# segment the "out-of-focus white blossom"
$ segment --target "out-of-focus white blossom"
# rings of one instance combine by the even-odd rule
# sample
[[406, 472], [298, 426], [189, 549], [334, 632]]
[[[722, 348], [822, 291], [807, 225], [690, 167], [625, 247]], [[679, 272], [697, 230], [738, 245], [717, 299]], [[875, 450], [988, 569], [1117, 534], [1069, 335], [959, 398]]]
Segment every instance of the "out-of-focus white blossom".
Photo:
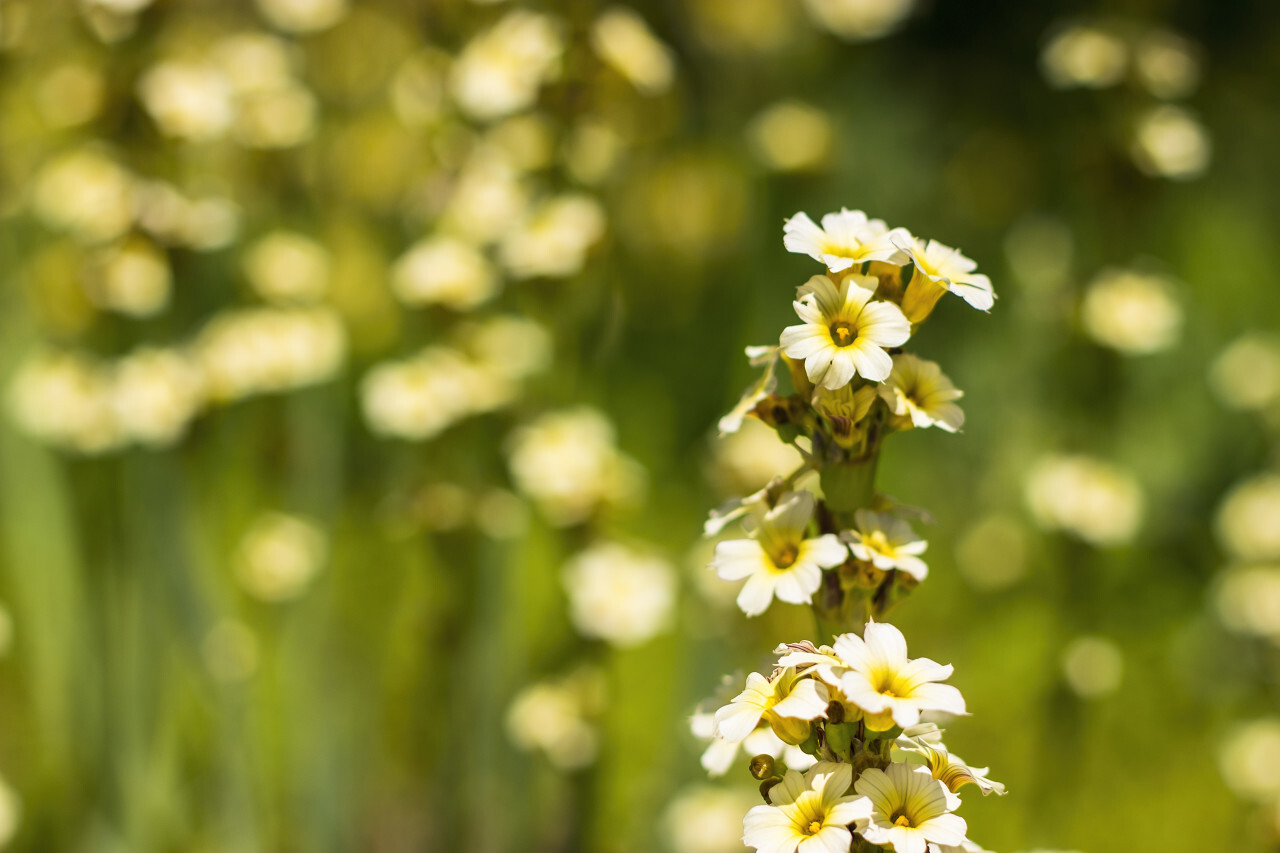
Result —
[[500, 253], [504, 265], [516, 278], [549, 277], [555, 278], [571, 276], [581, 270], [591, 247], [603, 236], [606, 222], [603, 207], [593, 198], [584, 194], [567, 194], [545, 201], [533, 210], [529, 217], [503, 240]]
[[584, 668], [560, 680], [543, 682], [526, 687], [513, 700], [506, 715], [506, 729], [509, 737], [516, 746], [527, 751], [543, 751], [553, 765], [563, 770], [576, 770], [591, 764], [598, 753], [599, 734], [594, 721], [605, 709], [606, 699], [604, 682], [600, 672]]
[[1040, 59], [1042, 72], [1049, 84], [1057, 88], [1080, 87], [1098, 89], [1115, 85], [1123, 79], [1128, 67], [1129, 53], [1126, 43], [1117, 35], [1097, 27], [1086, 25], [1072, 25], [1057, 32], [1044, 47]]
[[1250, 411], [1261, 411], [1280, 403], [1280, 337], [1251, 332], [1236, 339], [1214, 360], [1210, 374], [1212, 389], [1224, 404], [1234, 409]]
[[137, 192], [139, 225], [158, 240], [171, 245], [183, 246], [199, 251], [209, 251], [222, 248], [234, 241], [239, 231], [239, 209], [228, 198], [212, 195], [190, 198], [168, 183], [154, 181], [141, 184]]
[[1215, 520], [1215, 528], [1222, 547], [1233, 559], [1249, 562], [1256, 562], [1280, 560], [1280, 474], [1267, 472], [1253, 476], [1234, 485], [1224, 498], [1218, 509]]
[[259, 394], [278, 392], [320, 383], [333, 378], [343, 366], [346, 354], [346, 333], [339, 316], [328, 308], [267, 308], [230, 311], [214, 317], [200, 332], [195, 343], [195, 355], [205, 374], [211, 400], [228, 402]]
[[805, 171], [819, 166], [826, 161], [833, 147], [834, 133], [831, 120], [825, 112], [814, 106], [795, 100], [783, 100], [769, 106], [752, 119], [748, 132], [755, 154], [766, 167], [783, 172]]
[[92, 302], [100, 308], [139, 318], [150, 317], [162, 311], [169, 303], [172, 279], [167, 255], [147, 240], [140, 238], [130, 238], [115, 246], [100, 251], [86, 281], [87, 294]]
[[977, 589], [998, 590], [1015, 584], [1026, 574], [1029, 548], [1026, 526], [1013, 518], [1002, 515], [992, 515], [976, 523], [960, 541], [956, 551], [956, 565], [962, 576]]
[[514, 381], [522, 380], [545, 370], [551, 364], [553, 349], [553, 338], [548, 330], [536, 322], [519, 316], [498, 315], [463, 330], [464, 347], [486, 373]]
[[405, 305], [414, 306], [440, 304], [459, 310], [471, 310], [495, 296], [501, 282], [485, 256], [469, 243], [444, 235], [436, 235], [414, 244], [396, 263], [391, 274], [391, 290]]
[[1119, 647], [1109, 639], [1093, 636], [1082, 636], [1074, 639], [1067, 645], [1062, 654], [1061, 663], [1063, 674], [1068, 685], [1077, 695], [1087, 698], [1096, 697], [1112, 693], [1119, 687], [1123, 673], [1123, 656]]
[[1137, 121], [1131, 146], [1132, 156], [1139, 169], [1148, 175], [1176, 180], [1191, 180], [1203, 174], [1208, 167], [1212, 153], [1212, 141], [1205, 126], [1187, 110], [1171, 105], [1163, 105], [1144, 113]]
[[462, 354], [449, 348], [436, 346], [428, 348], [412, 358], [377, 364], [361, 381], [361, 398], [363, 414], [371, 430], [377, 435], [412, 440], [425, 440], [433, 437], [454, 423], [469, 415], [492, 408], [495, 391], [486, 375]]
[[288, 148], [299, 145], [312, 138], [316, 130], [319, 107], [315, 95], [301, 85], [287, 85], [277, 88], [255, 91], [241, 96], [238, 103], [234, 134], [236, 140], [247, 147], [269, 149]]
[[55, 352], [36, 355], [25, 361], [14, 376], [8, 391], [9, 410], [16, 423], [27, 433], [45, 442], [86, 454], [102, 453], [119, 447], [122, 439], [112, 405], [112, 384], [108, 372], [98, 363], [85, 356], [70, 352]]
[[509, 233], [515, 224], [525, 217], [529, 201], [529, 191], [513, 163], [499, 149], [486, 145], [473, 154], [464, 165], [441, 219], [442, 228], [478, 245], [486, 245]]
[[1098, 274], [1089, 285], [1081, 304], [1081, 322], [1087, 334], [1097, 342], [1128, 355], [1144, 355], [1167, 349], [1177, 343], [1183, 323], [1183, 313], [1169, 282], [1164, 277], [1132, 270], [1108, 269]]
[[331, 262], [329, 253], [319, 242], [301, 233], [277, 229], [261, 237], [246, 252], [243, 259], [244, 270], [255, 292], [266, 301], [274, 303], [309, 303], [322, 299], [328, 288]]
[[598, 120], [586, 119], [575, 127], [565, 143], [562, 158], [565, 167], [573, 178], [586, 185], [596, 185], [606, 180], [616, 169], [628, 144], [626, 139], [611, 126]]
[[804, 6], [814, 21], [837, 36], [850, 41], [862, 41], [881, 37], [894, 31], [905, 21], [915, 7], [915, 0], [805, 0]]
[[1262, 803], [1280, 795], [1280, 718], [1266, 717], [1241, 725], [1228, 735], [1222, 744], [1218, 757], [1219, 769], [1226, 784], [1241, 797]]
[[1097, 459], [1080, 455], [1045, 456], [1032, 468], [1025, 485], [1025, 496], [1033, 517], [1042, 528], [1067, 532], [1099, 547], [1120, 545], [1132, 540], [1141, 523], [1144, 506], [1144, 498], [1140, 487], [1130, 474]]
[[584, 521], [601, 505], [628, 503], [636, 499], [644, 488], [644, 468], [617, 450], [614, 427], [602, 413], [585, 406], [545, 414], [515, 431], [511, 436], [507, 448], [512, 476], [518, 489], [531, 498], [555, 525], [570, 525]]
[[1267, 638], [1280, 643], [1280, 563], [1231, 568], [1218, 579], [1214, 598], [1217, 612], [1223, 623], [1232, 630]]
[[227, 131], [235, 117], [233, 91], [230, 83], [217, 67], [211, 64], [169, 59], [153, 66], [143, 74], [138, 85], [138, 93], [145, 109], [165, 135], [194, 142], [204, 142], [219, 138]]
[[171, 445], [182, 437], [204, 402], [203, 376], [195, 364], [179, 350], [144, 347], [136, 350], [120, 359], [114, 366], [111, 394], [111, 400], [119, 430], [124, 437], [139, 444], [160, 447]]
[[262, 32], [245, 31], [219, 40], [212, 49], [210, 58], [238, 94], [282, 88], [291, 84], [294, 78], [293, 59], [290, 46], [279, 37]]
[[322, 567], [328, 553], [328, 542], [324, 533], [312, 520], [270, 511], [256, 518], [239, 543], [234, 564], [237, 580], [250, 595], [267, 602], [278, 602], [297, 598], [305, 591]]
[[491, 120], [523, 110], [534, 103], [542, 85], [557, 75], [564, 45], [559, 23], [549, 16], [518, 8], [509, 13], [490, 29], [480, 34], [464, 47], [452, 70], [451, 90], [455, 100], [465, 113], [476, 119]]
[[562, 579], [569, 598], [571, 619], [579, 632], [585, 636], [604, 640], [614, 646], [625, 648], [641, 645], [669, 627], [676, 597], [676, 575], [673, 567], [666, 560], [617, 543], [599, 543], [574, 556], [565, 566]]
[[134, 181], [131, 174], [99, 149], [86, 147], [59, 155], [44, 165], [36, 175], [33, 200], [35, 212], [43, 222], [51, 227], [68, 232], [82, 242], [99, 243], [111, 240], [121, 235], [129, 228], [134, 216]]
[[759, 800], [751, 794], [738, 789], [713, 787], [708, 785], [696, 785], [680, 791], [665, 808], [663, 820], [665, 834], [674, 853], [741, 853], [743, 847], [741, 839], [743, 815]]
[[285, 32], [300, 34], [312, 33], [329, 28], [338, 23], [349, 12], [349, 0], [256, 0], [259, 9], [266, 19], [277, 28]]
[[1151, 30], [1138, 40], [1135, 50], [1135, 64], [1139, 79], [1151, 94], [1161, 99], [1175, 99], [1187, 97], [1194, 92], [1200, 82], [1200, 64], [1195, 46], [1185, 38], [1167, 30]]
[[634, 84], [639, 91], [648, 95], [660, 94], [670, 88], [675, 76], [675, 63], [670, 49], [653, 35], [643, 18], [632, 9], [616, 5], [603, 12], [591, 26], [591, 44], [596, 53], [608, 64]]

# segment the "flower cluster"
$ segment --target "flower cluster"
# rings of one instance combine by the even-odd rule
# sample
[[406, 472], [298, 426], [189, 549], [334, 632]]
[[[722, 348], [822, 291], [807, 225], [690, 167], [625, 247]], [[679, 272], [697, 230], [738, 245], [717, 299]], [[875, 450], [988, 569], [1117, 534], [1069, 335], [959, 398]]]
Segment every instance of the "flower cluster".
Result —
[[[890, 849], [902, 853], [981, 849], [968, 840], [957, 791], [970, 783], [984, 794], [1005, 790], [946, 750], [932, 717], [966, 714], [964, 698], [947, 681], [953, 669], [926, 658], [908, 658], [906, 638], [883, 616], [928, 575], [926, 543], [911, 526], [922, 515], [875, 493], [875, 468], [883, 441], [894, 432], [933, 426], [954, 434], [964, 423], [959, 391], [936, 364], [901, 350], [948, 292], [985, 312], [995, 302], [991, 283], [960, 251], [844, 209], [815, 221], [801, 212], [785, 223], [784, 245], [823, 263], [827, 270], [799, 287], [793, 307], [801, 322], [783, 330], [777, 347], [752, 347], [746, 354], [764, 372], [720, 424], [721, 434], [737, 432], [750, 417], [771, 427], [798, 452], [799, 466], [753, 494], [715, 509], [704, 528], [711, 537], [738, 523], [744, 535], [724, 537], [716, 546], [710, 567], [725, 581], [742, 582], [737, 603], [748, 617], [763, 613], [775, 601], [812, 606], [822, 635], [835, 637], [830, 646], [803, 641], [779, 645], [773, 670], [748, 676], [743, 690], [712, 714], [695, 715], [694, 733], [712, 739], [702, 763], [711, 774], [723, 773], [744, 750], [765, 801], [746, 814], [744, 843], [764, 853]], [[785, 367], [793, 393], [779, 392], [780, 367]]]

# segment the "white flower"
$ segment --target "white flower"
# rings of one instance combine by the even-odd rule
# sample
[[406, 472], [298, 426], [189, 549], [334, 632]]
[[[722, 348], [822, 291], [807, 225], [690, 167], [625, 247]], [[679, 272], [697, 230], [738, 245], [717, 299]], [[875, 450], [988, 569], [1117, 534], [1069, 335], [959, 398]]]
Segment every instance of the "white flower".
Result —
[[925, 360], [907, 352], [893, 357], [893, 369], [887, 381], [879, 389], [880, 394], [896, 416], [909, 419], [912, 426], [919, 428], [935, 426], [954, 434], [964, 423], [964, 413], [954, 401], [963, 395], [941, 371], [937, 363]]
[[576, 274], [584, 267], [589, 249], [603, 237], [606, 225], [605, 213], [597, 199], [582, 193], [568, 193], [543, 202], [503, 239], [500, 249], [501, 262], [513, 276], [521, 279], [539, 277], [563, 278]]
[[256, 241], [244, 255], [243, 264], [246, 275], [255, 292], [265, 300], [275, 303], [310, 303], [320, 300], [328, 289], [331, 263], [329, 252], [319, 242], [301, 233], [276, 229]]
[[655, 37], [642, 18], [634, 10], [616, 5], [602, 13], [591, 27], [591, 46], [600, 58], [626, 78], [643, 94], [656, 95], [669, 89], [675, 77], [675, 65], [671, 50]]
[[1215, 520], [1215, 527], [1219, 542], [1227, 553], [1242, 561], [1280, 560], [1280, 487], [1280, 474], [1267, 472], [1256, 475], [1234, 485], [1227, 494], [1218, 509]]
[[699, 760], [702, 766], [711, 777], [723, 776], [741, 753], [751, 757], [764, 754], [776, 759], [781, 758], [787, 768], [803, 772], [815, 763], [816, 759], [801, 750], [799, 746], [786, 743], [779, 738], [768, 723], [759, 725], [741, 741], [731, 741], [717, 735], [714, 712], [698, 712], [690, 718], [691, 733], [700, 739], [710, 741]]
[[824, 263], [833, 274], [868, 261], [889, 261], [902, 253], [894, 241], [907, 241], [911, 235], [903, 228], [889, 229], [882, 220], [869, 220], [863, 212], [843, 209], [838, 213], [823, 215], [821, 228], [804, 212], [797, 213], [784, 223], [784, 246], [788, 251], [808, 255]]
[[1175, 298], [1170, 284], [1162, 277], [1135, 271], [1107, 269], [1100, 273], [1089, 286], [1081, 305], [1081, 322], [1087, 334], [1097, 342], [1127, 355], [1143, 355], [1169, 348], [1177, 342], [1183, 324], [1183, 312]]
[[434, 236], [414, 244], [396, 263], [392, 271], [391, 283], [392, 291], [405, 305], [416, 306], [442, 304], [458, 310], [470, 310], [493, 297], [500, 285], [497, 275], [481, 252], [466, 242], [447, 236]]
[[753, 346], [745, 348], [750, 365], [765, 368], [760, 378], [747, 388], [734, 408], [720, 419], [718, 426], [720, 435], [738, 432], [746, 415], [753, 410], [759, 401], [767, 397], [776, 390], [777, 384], [775, 369], [779, 359], [780, 351], [778, 347]]
[[1203, 174], [1208, 167], [1212, 156], [1212, 139], [1204, 125], [1190, 112], [1172, 105], [1162, 105], [1149, 111], [1139, 119], [1131, 146], [1131, 155], [1139, 169], [1147, 175], [1181, 181], [1193, 179]]
[[871, 844], [891, 847], [897, 853], [925, 853], [929, 842], [955, 846], [964, 844], [967, 826], [963, 819], [951, 813], [960, 805], [960, 799], [932, 776], [927, 768], [895, 763], [885, 769], [867, 768], [858, 779], [854, 789], [858, 794], [869, 798], [872, 805], [870, 817], [858, 821], [857, 830]]
[[995, 296], [988, 276], [974, 273], [977, 264], [957, 250], [934, 240], [924, 241], [913, 237], [898, 244], [914, 266], [914, 272], [903, 296], [902, 311], [912, 323], [919, 323], [929, 316], [941, 294], [949, 291], [959, 296], [974, 308], [988, 312], [993, 305]]
[[829, 700], [829, 691], [824, 683], [797, 674], [796, 668], [790, 667], [776, 671], [770, 679], [754, 672], [748, 676], [745, 689], [728, 704], [715, 713], [715, 735], [731, 742], [743, 741], [753, 732], [763, 719], [772, 726], [776, 734], [786, 742], [802, 743], [809, 733], [808, 722], [825, 716]]
[[1102, 461], [1081, 455], [1054, 455], [1043, 458], [1034, 465], [1026, 481], [1026, 499], [1032, 514], [1042, 528], [1064, 530], [1098, 547], [1121, 545], [1133, 538], [1142, 522], [1144, 500], [1140, 486], [1131, 475]]
[[669, 624], [676, 598], [676, 580], [673, 568], [665, 561], [619, 544], [606, 543], [592, 546], [576, 555], [564, 568], [563, 581], [570, 600], [570, 614], [574, 625], [583, 635], [602, 639], [617, 647], [633, 647], [644, 643], [665, 629]]
[[556, 75], [564, 45], [559, 23], [551, 17], [519, 8], [509, 13], [490, 29], [471, 40], [454, 63], [452, 75], [452, 94], [467, 116], [481, 120], [490, 120], [517, 112], [533, 104], [543, 83]]
[[882, 570], [898, 569], [919, 580], [924, 580], [928, 571], [926, 564], [916, 556], [926, 551], [927, 543], [919, 539], [906, 521], [889, 514], [876, 513], [866, 509], [859, 509], [855, 514], [856, 529], [845, 532], [854, 556]]
[[790, 769], [782, 780], [768, 791], [772, 804], [755, 806], [745, 815], [743, 842], [761, 853], [847, 853], [852, 843], [850, 824], [866, 821], [871, 813], [871, 803], [866, 796], [847, 796], [852, 778], [852, 765], [821, 762], [802, 775]]
[[893, 744], [891, 758], [909, 763], [921, 764], [929, 769], [933, 776], [947, 786], [951, 792], [956, 793], [966, 784], [975, 784], [984, 796], [990, 793], [1003, 795], [1007, 793], [1004, 785], [987, 778], [988, 768], [969, 767], [963, 760], [948, 751], [939, 738], [941, 733], [934, 724], [921, 724], [904, 733]]
[[859, 375], [876, 383], [889, 377], [893, 362], [885, 349], [902, 345], [911, 335], [910, 325], [896, 305], [871, 301], [878, 279], [852, 274], [843, 277], [838, 288], [827, 276], [814, 276], [799, 290], [798, 299], [792, 304], [804, 324], [787, 327], [781, 334], [780, 343], [786, 356], [805, 361], [806, 374], [813, 383], [835, 391]]
[[1056, 88], [1080, 87], [1098, 89], [1114, 85], [1122, 79], [1128, 66], [1128, 49], [1124, 40], [1119, 36], [1093, 26], [1074, 25], [1060, 31], [1046, 44], [1040, 59], [1043, 73], [1050, 85]]
[[850, 669], [841, 676], [841, 690], [849, 701], [866, 711], [866, 726], [873, 731], [884, 731], [896, 724], [904, 728], [918, 724], [921, 711], [933, 710], [954, 714], [966, 714], [963, 697], [955, 687], [936, 683], [950, 677], [953, 671], [951, 665], [941, 665], [927, 658], [908, 659], [905, 638], [896, 627], [888, 623], [868, 622], [862, 638], [851, 632], [836, 637], [834, 652]]
[[328, 552], [328, 541], [323, 531], [310, 519], [269, 511], [256, 519], [239, 544], [235, 564], [237, 576], [244, 589], [256, 598], [268, 602], [281, 602], [299, 597], [320, 571]]
[[764, 612], [775, 597], [782, 601], [795, 604], [808, 603], [821, 584], [822, 570], [843, 564], [848, 556], [848, 549], [831, 533], [813, 539], [805, 538], [805, 531], [813, 514], [815, 501], [811, 492], [796, 492], [784, 497], [764, 515], [755, 538], [725, 541], [717, 544], [711, 566], [722, 579], [730, 581], [747, 580], [736, 600], [746, 615], [753, 616]]
[[142, 347], [121, 358], [115, 366], [111, 390], [111, 401], [117, 423], [122, 434], [139, 444], [158, 447], [171, 445], [181, 438], [204, 401], [203, 376], [186, 355], [177, 350]]
[[154, 66], [143, 75], [139, 83], [139, 94], [145, 108], [164, 134], [197, 142], [209, 141], [225, 133], [235, 116], [231, 83], [215, 66], [181, 61], [165, 61]]

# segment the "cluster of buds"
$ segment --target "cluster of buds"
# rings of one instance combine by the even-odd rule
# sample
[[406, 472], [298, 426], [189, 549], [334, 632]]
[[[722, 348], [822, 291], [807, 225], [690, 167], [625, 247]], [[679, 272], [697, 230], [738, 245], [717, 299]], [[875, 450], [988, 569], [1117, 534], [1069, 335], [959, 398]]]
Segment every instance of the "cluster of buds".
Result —
[[[800, 286], [794, 306], [801, 322], [783, 330], [778, 347], [751, 347], [746, 354], [764, 372], [720, 424], [722, 433], [735, 431], [746, 417], [758, 418], [797, 448], [803, 461], [795, 471], [713, 511], [705, 529], [712, 536], [739, 521], [747, 538], [720, 540], [710, 565], [724, 581], [744, 581], [737, 602], [748, 617], [763, 613], [774, 600], [812, 606], [821, 635], [834, 638], [832, 646], [801, 642], [780, 644], [771, 674], [749, 674], [744, 690], [711, 717], [695, 718], [695, 727], [713, 740], [702, 763], [713, 771], [727, 769], [718, 757], [764, 745], [749, 763], [765, 801], [746, 814], [744, 842], [763, 853], [891, 849], [899, 853], [975, 851], [958, 809], [960, 787], [972, 784], [985, 795], [1004, 788], [948, 752], [932, 715], [953, 716], [967, 713], [959, 690], [943, 683], [953, 670], [926, 658], [909, 659], [903, 634], [883, 617], [927, 576], [926, 545], [909, 523], [921, 515], [875, 493], [875, 470], [882, 442], [896, 431], [935, 426], [953, 433], [963, 424], [958, 391], [937, 365], [901, 350], [948, 291], [985, 312], [995, 301], [990, 281], [959, 251], [844, 209], [823, 217], [820, 225], [801, 212], [786, 222], [784, 244], [792, 252], [808, 254], [828, 269]], [[778, 391], [778, 366], [784, 364], [793, 389], [789, 396]]]

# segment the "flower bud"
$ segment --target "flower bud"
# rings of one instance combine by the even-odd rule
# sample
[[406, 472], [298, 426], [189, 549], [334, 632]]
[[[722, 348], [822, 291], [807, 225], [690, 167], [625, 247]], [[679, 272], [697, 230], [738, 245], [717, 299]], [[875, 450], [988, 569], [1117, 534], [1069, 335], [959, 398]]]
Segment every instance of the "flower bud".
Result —
[[775, 763], [773, 757], [767, 754], [759, 754], [752, 758], [749, 764], [749, 770], [751, 774], [755, 779], [763, 781], [774, 775], [775, 767]]
[[793, 745], [799, 745], [803, 743], [810, 737], [811, 727], [808, 721], [793, 718], [771, 715], [770, 723], [775, 734], [785, 743]]
[[773, 804], [770, 796], [770, 792], [773, 787], [782, 781], [781, 777], [773, 776], [762, 781], [759, 787], [760, 794], [766, 803]]

